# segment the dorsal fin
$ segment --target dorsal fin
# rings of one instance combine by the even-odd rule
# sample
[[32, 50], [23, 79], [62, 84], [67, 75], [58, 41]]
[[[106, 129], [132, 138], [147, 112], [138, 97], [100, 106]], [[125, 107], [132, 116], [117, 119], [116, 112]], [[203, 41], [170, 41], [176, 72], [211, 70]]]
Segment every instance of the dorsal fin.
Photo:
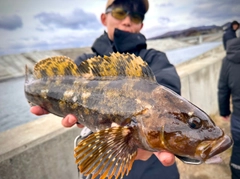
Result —
[[113, 53], [109, 56], [99, 57], [101, 56], [94, 57], [84, 61], [80, 64], [79, 69], [83, 77], [84, 76], [88, 77], [105, 76], [121, 76], [138, 77], [145, 78], [152, 81], [156, 81], [152, 71], [146, 62], [144, 62], [141, 58], [129, 53], [125, 54], [121, 54], [117, 52], [118, 53]]
[[40, 78], [58, 76], [68, 76], [66, 75], [73, 76], [80, 76], [80, 74], [79, 70], [77, 66], [69, 57], [63, 56], [54, 56], [56, 57], [52, 57], [44, 59], [38, 62], [34, 67], [34, 74], [35, 78], [40, 79]]

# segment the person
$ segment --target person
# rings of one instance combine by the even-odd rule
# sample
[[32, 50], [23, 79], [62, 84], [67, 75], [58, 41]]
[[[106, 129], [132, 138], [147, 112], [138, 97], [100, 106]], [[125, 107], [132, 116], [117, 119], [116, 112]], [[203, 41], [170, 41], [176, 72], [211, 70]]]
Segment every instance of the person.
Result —
[[[102, 13], [100, 18], [102, 23], [106, 28], [107, 32], [105, 30], [104, 34], [97, 38], [92, 47], [93, 54], [84, 54], [78, 57], [74, 62], [78, 65], [83, 61], [91, 57], [98, 55], [102, 56], [109, 55], [113, 52], [126, 53], [132, 53], [146, 61], [152, 70], [158, 83], [167, 87], [179, 94], [181, 90], [180, 79], [174, 66], [170, 64], [165, 54], [165, 53], [152, 49], [146, 49], [146, 37], [139, 32], [143, 26], [143, 22], [145, 14], [148, 10], [149, 6], [148, 0], [108, 0], [107, 3], [105, 13]], [[166, 151], [154, 152], [155, 155], [151, 152], [139, 149], [136, 158], [136, 159], [128, 176], [124, 176], [124, 179], [137, 178], [162, 179], [179, 179], [179, 173], [175, 162], [175, 158], [173, 154]], [[70, 127], [77, 123], [77, 118], [69, 113], [62, 121], [62, 125], [66, 127]], [[47, 111], [37, 106], [31, 108], [31, 112], [37, 115], [47, 114]], [[76, 124], [80, 127], [84, 127], [80, 124]]]
[[223, 35], [223, 43], [225, 51], [226, 49], [226, 44], [228, 40], [238, 37], [236, 36], [236, 32], [239, 28], [239, 23], [237, 21], [233, 21], [230, 25], [226, 30]]
[[[240, 82], [239, 84], [240, 78], [240, 38], [235, 38], [227, 42], [227, 54], [223, 61], [220, 73], [218, 85], [218, 100], [220, 115], [223, 119], [227, 121], [231, 120], [231, 132], [234, 143], [232, 149], [232, 153], [230, 161], [230, 166], [232, 175], [232, 179], [240, 179]], [[230, 106], [230, 96], [232, 96], [232, 101], [233, 109], [231, 113]]]

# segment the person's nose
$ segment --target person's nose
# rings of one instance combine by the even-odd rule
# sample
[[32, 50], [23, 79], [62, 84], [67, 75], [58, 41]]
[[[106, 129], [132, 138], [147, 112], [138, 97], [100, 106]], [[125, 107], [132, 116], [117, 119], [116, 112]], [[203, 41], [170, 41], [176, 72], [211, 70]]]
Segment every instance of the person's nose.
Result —
[[131, 19], [129, 15], [124, 19], [123, 18], [123, 22], [122, 20], [124, 26], [131, 26], [131, 22], [132, 24]]

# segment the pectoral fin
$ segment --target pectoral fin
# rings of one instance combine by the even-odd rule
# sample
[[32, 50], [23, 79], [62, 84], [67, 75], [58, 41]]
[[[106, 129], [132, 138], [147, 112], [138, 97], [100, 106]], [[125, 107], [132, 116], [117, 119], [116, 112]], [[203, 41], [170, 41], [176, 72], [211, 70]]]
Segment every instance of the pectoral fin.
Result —
[[75, 154], [76, 162], [78, 165], [80, 172], [84, 174], [84, 175], [88, 175], [92, 174], [92, 179], [100, 175], [100, 179], [104, 179], [107, 177], [110, 179], [114, 176], [117, 178], [121, 175], [121, 177], [128, 174], [132, 167], [132, 165], [137, 154], [137, 146], [133, 144], [133, 139], [134, 127], [125, 127], [117, 126], [119, 127], [114, 127], [103, 130], [92, 134], [88, 137], [80, 142], [75, 149]]

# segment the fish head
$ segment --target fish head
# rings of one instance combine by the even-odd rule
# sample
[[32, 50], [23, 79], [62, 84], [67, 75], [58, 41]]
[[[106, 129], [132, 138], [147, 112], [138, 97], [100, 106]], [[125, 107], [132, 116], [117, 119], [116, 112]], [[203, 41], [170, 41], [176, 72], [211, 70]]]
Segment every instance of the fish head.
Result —
[[143, 120], [142, 126], [142, 130], [146, 138], [145, 139], [152, 151], [166, 150], [178, 156], [187, 158], [202, 162], [224, 151], [229, 148], [232, 144], [232, 140], [229, 136], [225, 135], [223, 130], [217, 126], [214, 122], [206, 113], [196, 106], [190, 102], [179, 95], [165, 88], [161, 88], [156, 94], [155, 99], [159, 98], [158, 99], [152, 108], [148, 112], [148, 120]]
[[[168, 116], [173, 118], [172, 123], [168, 123], [161, 129], [162, 131], [160, 135], [162, 141], [165, 148], [170, 151], [176, 155], [192, 159], [196, 159], [196, 161], [203, 162], [216, 155], [224, 151], [229, 148], [232, 144], [231, 138], [227, 135], [225, 135], [222, 129], [215, 125], [214, 121], [207, 115], [202, 111], [196, 107], [193, 113], [189, 114], [184, 112], [178, 113], [169, 113]], [[188, 104], [191, 105], [191, 103]]]

